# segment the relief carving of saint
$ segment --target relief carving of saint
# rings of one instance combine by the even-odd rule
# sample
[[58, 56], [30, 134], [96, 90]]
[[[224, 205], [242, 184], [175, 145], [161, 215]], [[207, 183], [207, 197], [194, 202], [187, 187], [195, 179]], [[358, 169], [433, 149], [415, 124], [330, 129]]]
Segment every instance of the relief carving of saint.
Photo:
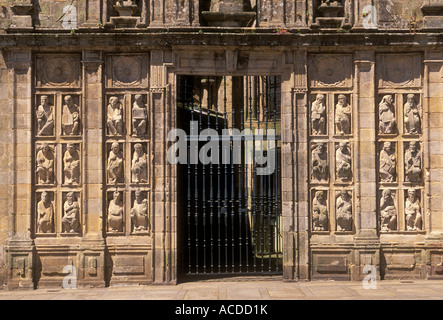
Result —
[[394, 182], [396, 175], [396, 161], [395, 150], [394, 150], [391, 142], [384, 142], [383, 147], [380, 153], [380, 168], [379, 172], [381, 181], [384, 182]]
[[338, 149], [336, 151], [336, 173], [337, 179], [341, 180], [342, 181], [347, 181], [352, 179], [351, 160], [351, 156], [350, 149], [347, 142], [340, 142]]
[[136, 143], [134, 147], [134, 151], [132, 161], [132, 165], [131, 169], [132, 175], [132, 182], [139, 183], [146, 183], [147, 181], [147, 155], [144, 153], [142, 145], [140, 143]]
[[345, 95], [339, 95], [338, 98], [338, 102], [336, 106], [335, 115], [335, 119], [336, 129], [338, 134], [350, 134], [351, 132], [351, 108], [349, 104], [348, 104], [346, 100], [347, 100]]
[[73, 143], [69, 143], [67, 146], [67, 150], [65, 151], [63, 159], [64, 169], [64, 183], [72, 185], [73, 184], [79, 184], [80, 180], [80, 159], [79, 152]]
[[78, 227], [79, 229], [79, 217], [80, 207], [74, 192], [69, 192], [66, 197], [66, 201], [64, 202], [63, 209], [64, 214], [61, 220], [63, 227], [65, 233], [75, 233], [79, 232]]
[[36, 172], [37, 176], [38, 184], [54, 184], [54, 152], [50, 146], [46, 143], [43, 143], [40, 149], [37, 154], [36, 159], [37, 164], [36, 167]]
[[54, 226], [53, 221], [54, 217], [54, 206], [52, 201], [51, 201], [49, 193], [46, 191], [41, 192], [41, 199], [37, 205], [37, 233], [54, 233]]
[[339, 195], [336, 200], [336, 209], [337, 231], [352, 231], [352, 206], [351, 197], [348, 191], [343, 190]]
[[108, 208], [108, 231], [111, 232], [122, 232], [123, 230], [123, 213], [124, 211], [123, 206], [123, 202], [121, 192], [117, 191], [116, 190], [113, 194], [113, 198], [110, 202]]
[[37, 130], [38, 128], [37, 136], [50, 136], [54, 134], [54, 121], [53, 106], [50, 104], [48, 95], [43, 95], [40, 99], [40, 104], [37, 108], [36, 114], [37, 118]]
[[312, 202], [313, 220], [313, 231], [328, 231], [328, 210], [326, 200], [325, 191], [316, 191], [315, 196]]
[[116, 96], [114, 96], [109, 99], [109, 103], [107, 109], [107, 125], [109, 134], [114, 135], [122, 135], [123, 133], [123, 106], [122, 104]]
[[394, 198], [390, 189], [385, 189], [382, 193], [382, 197], [380, 200], [380, 204], [381, 226], [381, 231], [397, 231], [397, 211], [395, 203]]
[[135, 198], [131, 212], [131, 219], [134, 232], [140, 231], [150, 231], [148, 212], [148, 201], [143, 195], [140, 189], [137, 189], [135, 193]]
[[62, 126], [64, 135], [80, 135], [80, 113], [78, 105], [74, 104], [72, 96], [68, 95], [64, 99], [65, 105], [63, 105], [62, 122]]
[[421, 157], [419, 148], [419, 143], [414, 141], [409, 143], [409, 147], [405, 154], [405, 181], [410, 182], [420, 182], [422, 178], [422, 172]]
[[413, 189], [408, 189], [408, 196], [405, 202], [405, 210], [406, 226], [407, 230], [411, 231], [422, 230], [422, 218], [421, 211], [420, 200], [417, 195], [417, 190]]
[[421, 124], [420, 111], [416, 102], [414, 94], [408, 94], [407, 97], [407, 101], [404, 106], [404, 120], [405, 132], [408, 133], [413, 134], [417, 134], [421, 133]]
[[324, 181], [328, 180], [328, 176], [329, 172], [327, 156], [326, 147], [326, 143], [318, 143], [314, 148], [311, 154], [312, 156], [312, 166], [311, 177], [313, 180]]
[[123, 181], [123, 156], [118, 142], [113, 142], [109, 153], [108, 160], [107, 168], [108, 178], [108, 183], [111, 184], [115, 184]]
[[326, 115], [325, 96], [322, 94], [317, 94], [316, 99], [312, 104], [311, 109], [311, 116], [312, 134], [315, 135], [321, 135], [326, 134]]
[[391, 134], [395, 133], [396, 127], [396, 123], [394, 111], [394, 106], [393, 102], [394, 102], [392, 95], [385, 95], [379, 105], [379, 130], [381, 134]]
[[138, 136], [143, 135], [147, 133], [147, 110], [146, 106], [143, 101], [142, 95], [138, 94], [136, 95], [135, 96], [135, 100], [133, 104], [132, 114], [133, 134]]

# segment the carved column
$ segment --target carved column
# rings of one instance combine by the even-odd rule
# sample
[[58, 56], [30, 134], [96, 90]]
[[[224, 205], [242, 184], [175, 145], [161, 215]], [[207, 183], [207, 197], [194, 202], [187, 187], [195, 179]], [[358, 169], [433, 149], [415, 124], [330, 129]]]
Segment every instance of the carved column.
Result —
[[9, 126], [3, 127], [10, 132], [2, 132], [2, 143], [7, 143], [8, 152], [8, 160], [5, 172], [9, 173], [7, 179], [2, 180], [2, 192], [8, 196], [9, 220], [8, 228], [9, 236], [5, 246], [8, 262], [8, 288], [33, 288], [34, 243], [31, 238], [32, 186], [32, 169], [31, 165], [32, 151], [31, 119], [33, 114], [31, 101], [32, 83], [32, 55], [30, 51], [6, 52], [8, 72], [8, 97], [9, 103], [2, 105], [2, 113], [10, 117]]
[[103, 168], [103, 146], [102, 131], [103, 103], [102, 99], [103, 95], [102, 89], [103, 69], [103, 59], [101, 51], [84, 51], [82, 59], [83, 67], [83, 105], [85, 109], [84, 125], [85, 155], [84, 182], [85, 180], [85, 210], [84, 221], [85, 234], [82, 240], [82, 250], [79, 273], [79, 285], [87, 285], [104, 286], [104, 251], [103, 228], [103, 200], [102, 196]]

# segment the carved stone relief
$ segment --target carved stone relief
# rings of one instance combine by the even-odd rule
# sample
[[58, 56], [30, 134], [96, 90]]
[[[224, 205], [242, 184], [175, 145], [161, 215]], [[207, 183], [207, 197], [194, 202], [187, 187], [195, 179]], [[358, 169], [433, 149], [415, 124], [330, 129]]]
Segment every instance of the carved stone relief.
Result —
[[63, 161], [64, 183], [70, 185], [78, 185], [80, 182], [80, 153], [78, 147], [73, 143], [68, 143], [66, 147], [66, 151], [64, 152]]
[[313, 144], [311, 148], [312, 148], [311, 155], [312, 166], [311, 171], [311, 179], [317, 181], [328, 181], [329, 175], [329, 171], [327, 151], [327, 146], [325, 142], [318, 142], [320, 143]]
[[[50, 102], [50, 96], [46, 95], [40, 96], [40, 101], [36, 111], [37, 125], [37, 136], [53, 136], [54, 134], [55, 120], [54, 111], [54, 104]], [[51, 96], [52, 100], [54, 98]]]
[[[81, 122], [80, 117], [80, 109], [77, 103], [74, 102], [74, 98], [72, 95], [66, 95], [63, 99], [64, 105], [63, 103], [62, 120], [62, 131], [64, 135], [72, 135], [70, 136], [80, 135]], [[76, 98], [78, 99], [78, 97], [74, 97]]]
[[335, 107], [335, 124], [336, 134], [340, 134], [342, 135], [351, 133], [351, 107], [345, 94], [341, 94], [337, 96], [338, 101]]
[[135, 183], [146, 183], [147, 181], [148, 176], [147, 169], [148, 164], [147, 161], [147, 155], [141, 143], [136, 143], [134, 146], [134, 152], [133, 152], [131, 169], [132, 177], [132, 182]]
[[53, 192], [43, 191], [40, 195], [40, 199], [37, 204], [37, 233], [54, 233], [54, 204], [53, 202], [54, 196]]
[[310, 59], [310, 71], [311, 87], [348, 87], [352, 86], [352, 68], [353, 64], [351, 55], [313, 55]]
[[395, 112], [394, 99], [392, 95], [384, 95], [379, 105], [379, 134], [395, 134], [397, 129], [397, 124], [395, 116]]
[[312, 135], [325, 135], [327, 126], [326, 110], [325, 97], [323, 94], [317, 94], [315, 101], [311, 105], [311, 125]]
[[421, 59], [420, 55], [414, 54], [380, 54], [377, 58], [377, 75], [379, 79], [379, 87], [419, 87], [421, 84], [421, 72], [420, 63]]
[[109, 97], [109, 103], [107, 107], [107, 118], [106, 122], [108, 130], [108, 135], [123, 135], [124, 121], [124, 107], [122, 103], [119, 98], [120, 97], [114, 96]]
[[382, 192], [380, 202], [380, 208], [381, 221], [380, 223], [381, 227], [381, 231], [397, 231], [397, 212], [396, 197], [394, 192], [390, 189], [384, 189]]
[[410, 134], [421, 134], [421, 112], [420, 108], [417, 103], [415, 94], [408, 94], [406, 97], [406, 102], [403, 107], [404, 125], [404, 132]]
[[147, 107], [141, 94], [135, 94], [134, 99], [132, 110], [132, 131], [133, 135], [138, 136], [142, 136], [148, 134], [148, 114]]
[[353, 227], [353, 218], [352, 214], [353, 210], [352, 205], [352, 195], [351, 191], [342, 190], [336, 198], [336, 213], [337, 231], [352, 231]]
[[314, 191], [314, 197], [312, 201], [312, 231], [329, 231], [329, 221], [328, 208], [326, 191], [321, 190]]
[[112, 233], [123, 232], [123, 225], [124, 208], [123, 197], [122, 192], [118, 191], [113, 191], [111, 200], [109, 201], [108, 208], [108, 214], [107, 218], [108, 226], [107, 230]]
[[122, 183], [124, 174], [123, 169], [123, 152], [118, 142], [113, 142], [111, 145], [111, 149], [109, 152], [107, 164], [107, 168], [108, 184], [115, 184]]
[[36, 168], [37, 184], [46, 184], [46, 185], [55, 183], [54, 174], [55, 171], [54, 168], [55, 152], [54, 147], [46, 143], [41, 143], [43, 144], [37, 145]]
[[148, 57], [139, 55], [109, 55], [107, 58], [106, 81], [108, 87], [141, 87], [139, 86], [148, 87], [147, 76], [147, 65]]
[[150, 232], [150, 225], [148, 201], [145, 193], [138, 188], [134, 193], [135, 198], [131, 210], [131, 216], [132, 228], [133, 232]]
[[392, 142], [384, 142], [382, 150], [380, 151], [379, 166], [379, 174], [381, 182], [392, 182], [396, 181], [396, 175], [397, 159], [395, 149], [395, 144]]
[[58, 55], [38, 55], [36, 62], [36, 67], [37, 87], [78, 87], [80, 82], [80, 56], [76, 55], [66, 55], [62, 56]]
[[422, 230], [422, 217], [420, 199], [418, 190], [411, 188], [406, 191], [407, 195], [406, 194], [405, 207], [405, 220], [406, 230], [413, 231]]
[[336, 179], [342, 181], [352, 181], [352, 175], [351, 154], [351, 150], [348, 142], [343, 141], [335, 145], [336, 149], [335, 153], [336, 157]]
[[66, 199], [63, 205], [63, 216], [61, 220], [63, 226], [62, 231], [64, 233], [79, 233], [80, 206], [78, 200], [78, 195], [74, 192], [71, 191], [66, 194]]
[[421, 157], [420, 144], [416, 141], [412, 141], [405, 144], [405, 149], [407, 145], [408, 147], [405, 152], [404, 158], [405, 164], [405, 182], [422, 182], [422, 162]]

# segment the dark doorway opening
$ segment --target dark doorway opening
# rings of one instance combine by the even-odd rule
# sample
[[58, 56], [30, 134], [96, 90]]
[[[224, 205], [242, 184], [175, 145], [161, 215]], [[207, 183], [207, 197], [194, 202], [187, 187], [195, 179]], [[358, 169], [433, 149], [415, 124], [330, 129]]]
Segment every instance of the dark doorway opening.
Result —
[[280, 118], [281, 84], [279, 77], [221, 77], [177, 76], [177, 126], [186, 132], [186, 153], [186, 161], [178, 165], [177, 179], [178, 251], [179, 276], [198, 276], [273, 275], [282, 273], [280, 166]]

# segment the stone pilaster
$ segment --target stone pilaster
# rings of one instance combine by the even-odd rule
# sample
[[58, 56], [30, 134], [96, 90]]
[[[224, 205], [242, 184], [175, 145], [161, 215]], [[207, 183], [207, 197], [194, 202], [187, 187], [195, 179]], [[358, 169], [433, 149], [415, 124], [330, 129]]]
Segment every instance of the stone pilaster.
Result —
[[8, 288], [33, 288], [34, 244], [31, 238], [31, 217], [33, 196], [32, 191], [32, 137], [31, 133], [32, 105], [32, 55], [30, 51], [12, 51], [7, 53], [8, 82], [8, 103], [2, 105], [2, 113], [10, 117], [7, 129], [9, 133], [4, 132], [2, 142], [8, 150], [8, 166], [6, 171], [8, 175], [7, 179], [2, 180], [2, 187], [8, 196], [9, 235], [5, 248], [8, 264]]
[[102, 137], [103, 99], [102, 85], [103, 73], [103, 61], [102, 52], [98, 51], [84, 51], [82, 59], [83, 69], [83, 99], [82, 104], [84, 107], [84, 126], [84, 140], [86, 141], [84, 149], [84, 174], [83, 181], [85, 181], [84, 190], [85, 197], [84, 234], [81, 245], [81, 254], [78, 274], [79, 278], [79, 285], [87, 285], [104, 286], [104, 251], [103, 228], [104, 219], [103, 208], [104, 208], [102, 187], [103, 179], [103, 141]]

